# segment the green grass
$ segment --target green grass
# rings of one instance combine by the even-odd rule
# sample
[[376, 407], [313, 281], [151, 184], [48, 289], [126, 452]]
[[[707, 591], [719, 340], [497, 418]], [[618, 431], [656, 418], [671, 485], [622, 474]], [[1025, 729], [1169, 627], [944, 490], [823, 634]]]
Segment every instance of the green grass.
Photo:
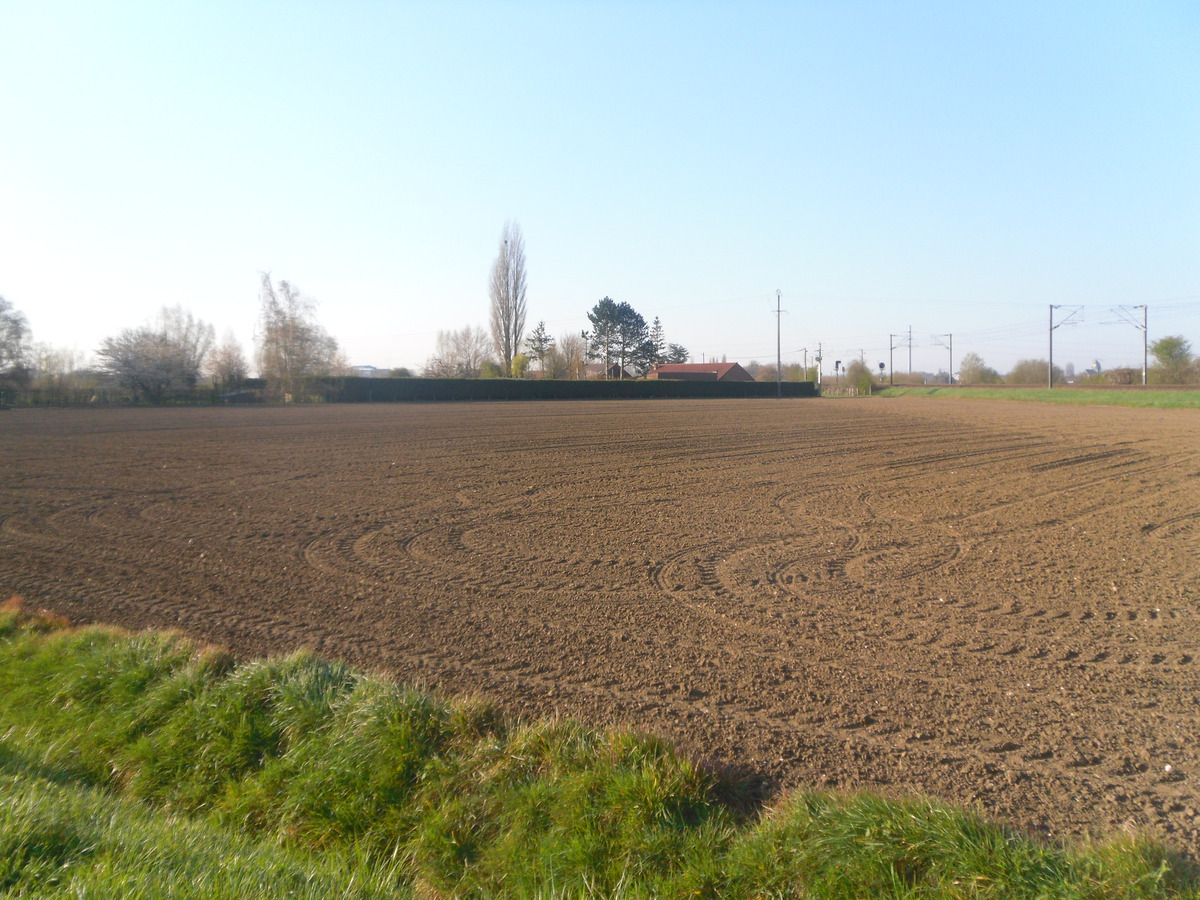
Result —
[[279, 846], [269, 840], [243, 835], [210, 821], [170, 815], [78, 782], [62, 781], [59, 773], [30, 762], [0, 742], [0, 897], [220, 898], [388, 898], [413, 896], [403, 872], [345, 848], [344, 852], [317, 855]]
[[1170, 409], [1179, 408], [1200, 409], [1200, 390], [1162, 390], [1151, 388], [1112, 390], [1067, 386], [1048, 388], [1000, 388], [929, 386], [905, 386], [901, 387], [886, 387], [874, 395], [886, 398], [909, 397], [929, 397], [963, 399], [981, 399], [1042, 402], [1078, 405], [1099, 405], [1140, 407]]
[[932, 800], [801, 791], [762, 811], [732, 782], [720, 779], [653, 738], [584, 727], [569, 720], [514, 723], [483, 701], [448, 701], [305, 654], [242, 663], [166, 632], [131, 635], [105, 628], [73, 629], [28, 615], [11, 605], [0, 610], [0, 896], [181, 896], [845, 897], [1200, 898], [1193, 870], [1156, 843], [1126, 838], [1069, 848], [1048, 844]]

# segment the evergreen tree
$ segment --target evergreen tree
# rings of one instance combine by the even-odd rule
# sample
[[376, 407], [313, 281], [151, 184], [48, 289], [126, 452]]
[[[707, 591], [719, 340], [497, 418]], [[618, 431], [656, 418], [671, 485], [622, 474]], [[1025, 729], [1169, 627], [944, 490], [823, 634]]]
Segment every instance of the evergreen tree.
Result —
[[587, 316], [594, 327], [590, 339], [589, 356], [604, 360], [606, 371], [614, 364], [618, 366], [622, 378], [627, 368], [642, 372], [649, 368], [652, 351], [648, 328], [643, 317], [626, 302], [618, 303], [605, 296]]
[[650, 328], [649, 337], [652, 346], [651, 365], [657, 365], [667, 361], [667, 345], [663, 328], [660, 319], [656, 316]]
[[526, 343], [532, 357], [538, 360], [539, 371], [544, 373], [546, 357], [555, 346], [554, 338], [548, 334], [544, 321], [539, 321], [537, 328], [532, 332]]

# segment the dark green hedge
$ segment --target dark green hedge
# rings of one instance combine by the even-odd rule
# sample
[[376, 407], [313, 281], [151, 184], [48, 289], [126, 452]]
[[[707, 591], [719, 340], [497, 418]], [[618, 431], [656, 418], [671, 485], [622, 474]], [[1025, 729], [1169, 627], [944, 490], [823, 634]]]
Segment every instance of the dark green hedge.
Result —
[[[608, 380], [569, 381], [565, 380], [394, 378], [342, 377], [314, 380], [302, 391], [312, 399], [321, 399], [327, 402], [456, 402], [460, 401], [709, 398], [774, 398], [777, 394], [776, 383], [747, 382]], [[814, 385], [808, 382], [787, 382], [782, 385], [783, 396], [789, 398], [816, 397]]]
[[153, 402], [128, 389], [115, 387], [63, 388], [35, 388], [24, 386], [11, 389], [0, 387], [0, 406], [35, 407], [90, 407], [147, 405], [164, 406], [200, 406], [262, 402], [267, 382], [256, 378], [242, 381], [237, 389], [216, 389], [208, 386], [185, 390], [171, 391]]
[[[774, 398], [778, 389], [775, 383], [751, 382], [604, 380], [573, 381], [557, 380], [400, 378], [369, 378], [352, 376], [305, 379], [290, 398], [299, 403], [440, 402], [547, 400]], [[0, 406], [76, 406], [80, 407], [152, 405], [127, 390], [113, 389], [24, 389], [0, 391]], [[219, 391], [208, 388], [176, 392], [160, 399], [156, 405], [216, 405], [279, 401], [282, 397], [269, 391], [264, 380], [251, 378], [236, 391]], [[816, 397], [814, 385], [808, 382], [784, 382], [781, 391], [785, 398]]]

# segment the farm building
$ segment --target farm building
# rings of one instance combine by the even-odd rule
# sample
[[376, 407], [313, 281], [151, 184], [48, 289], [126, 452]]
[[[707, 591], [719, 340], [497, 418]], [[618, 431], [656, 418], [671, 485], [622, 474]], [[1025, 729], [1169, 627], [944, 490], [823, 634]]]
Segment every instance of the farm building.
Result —
[[695, 363], [691, 364], [663, 364], [653, 367], [646, 375], [647, 379], [670, 380], [744, 382], [753, 382], [754, 378], [738, 363]]
[[623, 379], [636, 379], [639, 374], [631, 367], [627, 366], [623, 368], [618, 364], [614, 363], [605, 368], [604, 364], [588, 364], [585, 369], [586, 377], [590, 379], [618, 380]]

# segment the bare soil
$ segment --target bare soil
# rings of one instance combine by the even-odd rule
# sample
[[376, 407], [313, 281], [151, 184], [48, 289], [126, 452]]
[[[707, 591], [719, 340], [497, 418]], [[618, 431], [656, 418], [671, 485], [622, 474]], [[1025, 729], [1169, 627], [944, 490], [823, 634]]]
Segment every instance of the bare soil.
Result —
[[250, 655], [304, 647], [456, 693], [481, 693], [524, 715], [561, 714], [662, 734], [701, 758], [763, 776], [771, 786], [816, 785], [933, 794], [1050, 836], [1146, 827], [1193, 855], [1200, 844], [1200, 413], [963, 400], [878, 399], [383, 406], [177, 410], [15, 411], [0, 413], [0, 590], [83, 621], [175, 628]]

